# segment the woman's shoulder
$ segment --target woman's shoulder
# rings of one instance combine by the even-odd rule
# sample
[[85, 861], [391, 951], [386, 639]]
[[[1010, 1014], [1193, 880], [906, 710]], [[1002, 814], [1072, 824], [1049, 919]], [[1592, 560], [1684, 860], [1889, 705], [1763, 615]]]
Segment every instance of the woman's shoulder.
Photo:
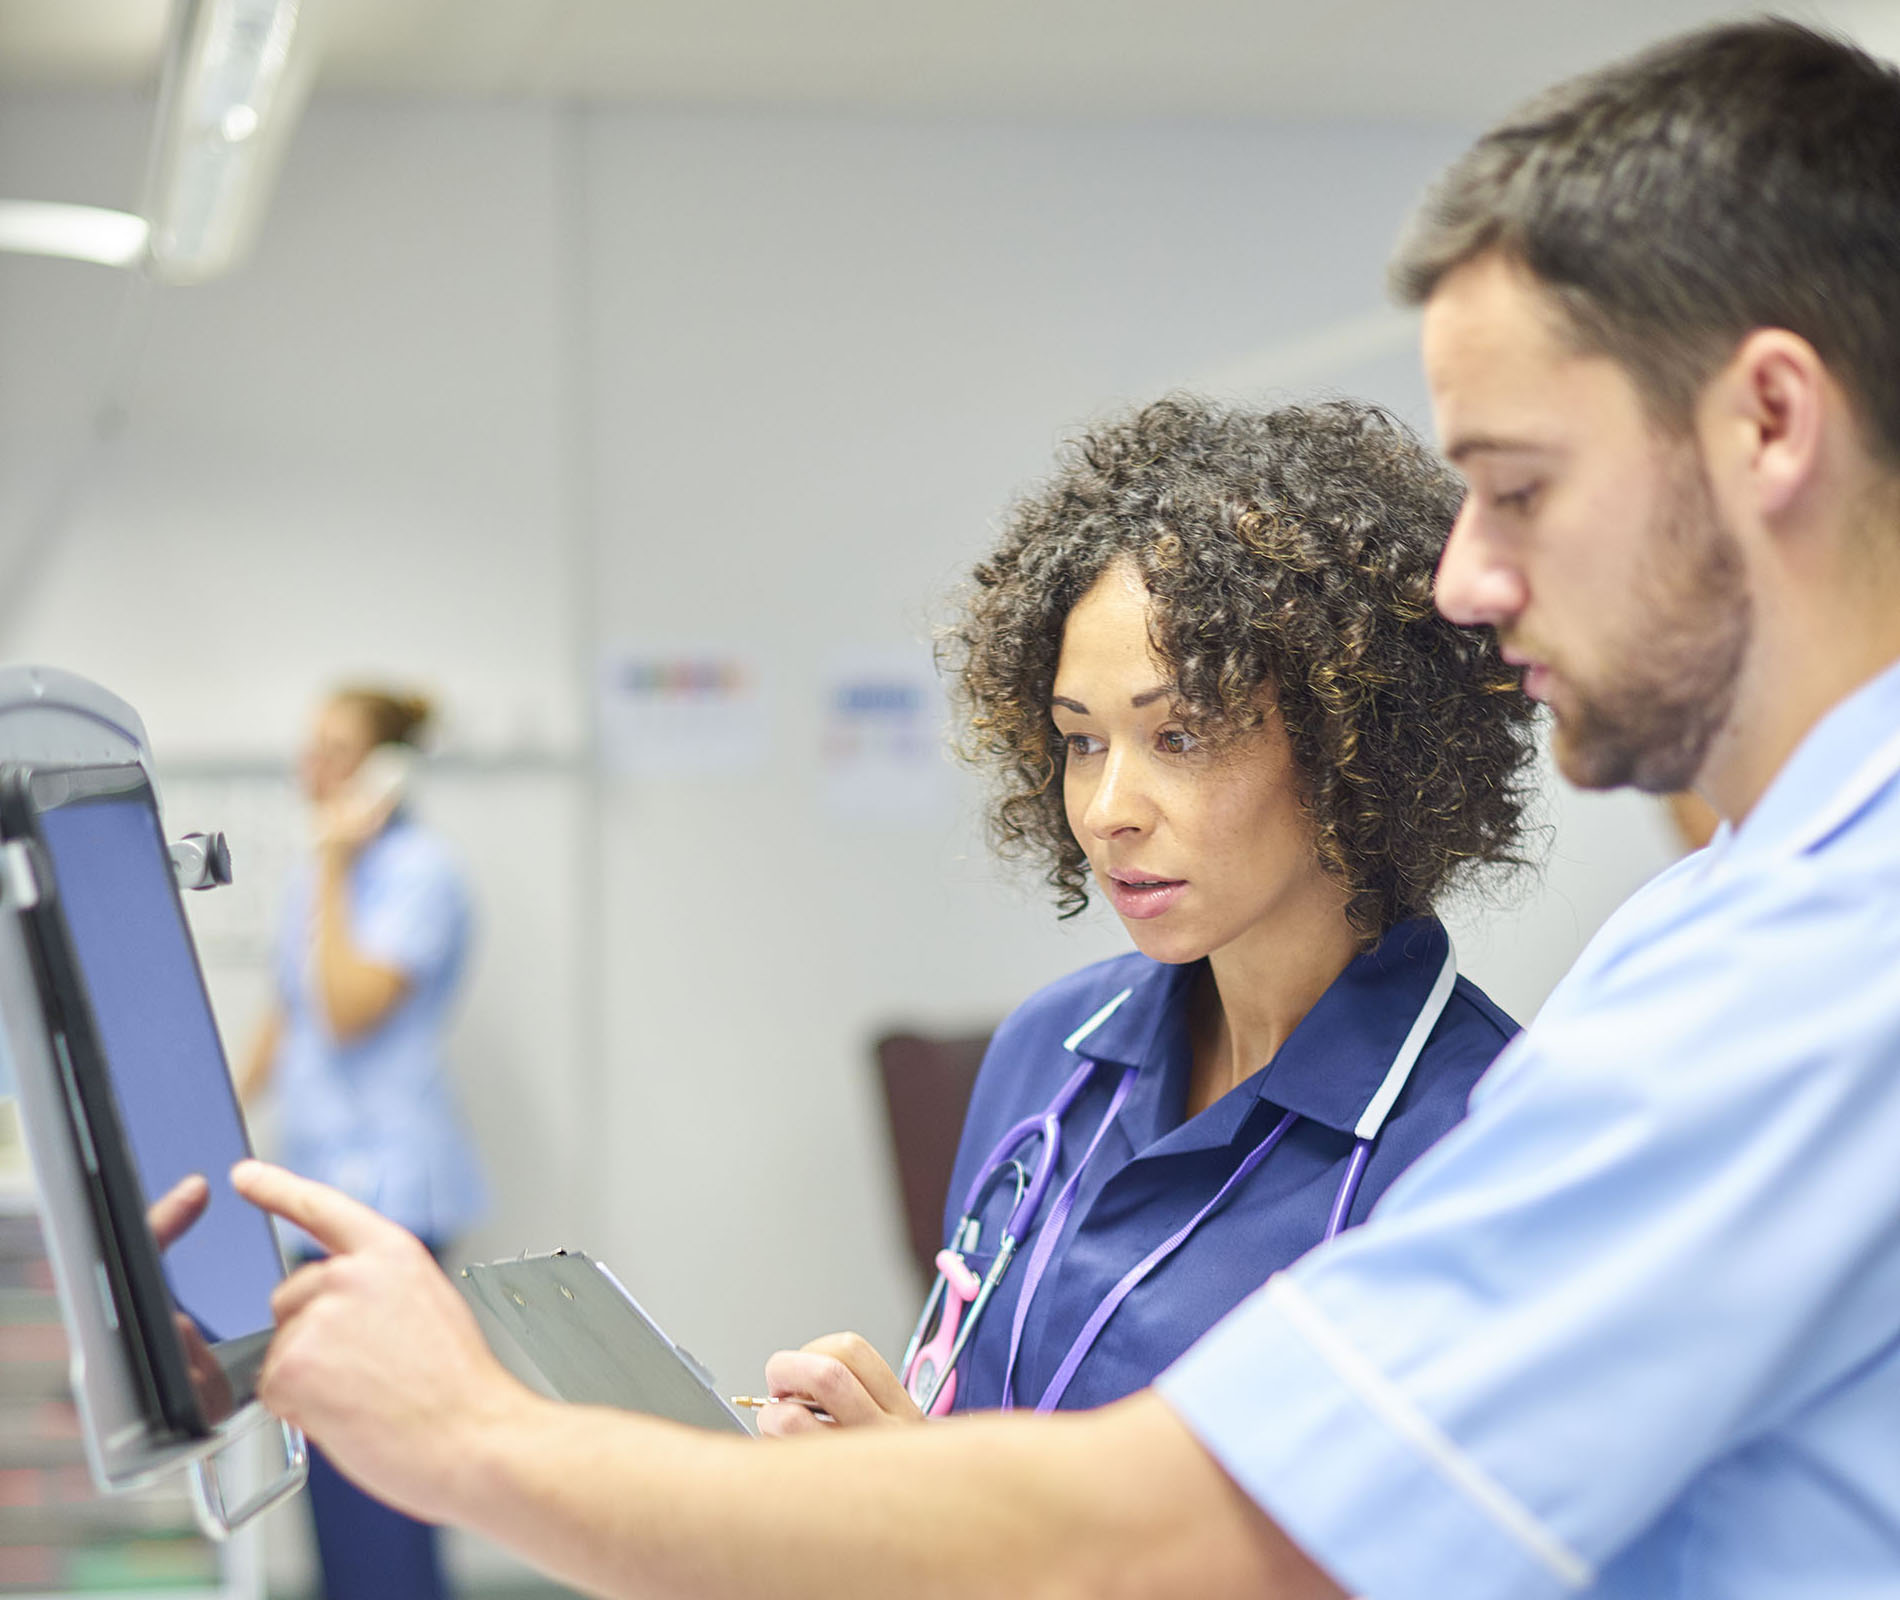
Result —
[[453, 847], [439, 833], [404, 814], [399, 814], [375, 840], [373, 866], [383, 874], [413, 881], [458, 884], [463, 876], [460, 859]]
[[1475, 982], [1460, 974], [1444, 1010], [1379, 1140], [1380, 1164], [1376, 1177], [1382, 1186], [1465, 1117], [1471, 1093], [1520, 1027]]
[[1455, 1013], [1469, 1027], [1496, 1039], [1500, 1048], [1522, 1030], [1522, 1026], [1491, 999], [1487, 993], [1468, 977], [1460, 975], [1456, 982], [1448, 1011]]
[[1521, 1029], [1520, 1025], [1471, 979], [1461, 974], [1427, 1048], [1437, 1073], [1457, 1073], [1474, 1084]]
[[1366, 960], [1374, 977], [1371, 988], [1359, 991], [1367, 995], [1382, 990], [1393, 1005], [1407, 1016], [1442, 979], [1442, 969], [1450, 964], [1456, 979], [1427, 1045], [1428, 1052], [1437, 1053], [1449, 1045], [1491, 1060], [1522, 1028], [1471, 978], [1460, 971], [1450, 932], [1437, 916], [1427, 913], [1392, 928]]

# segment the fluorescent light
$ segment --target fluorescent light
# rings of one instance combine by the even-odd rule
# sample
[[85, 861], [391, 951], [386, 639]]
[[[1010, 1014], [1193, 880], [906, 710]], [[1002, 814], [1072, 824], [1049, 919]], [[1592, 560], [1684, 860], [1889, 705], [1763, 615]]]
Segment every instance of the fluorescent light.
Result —
[[285, 147], [308, 92], [316, 55], [310, 22], [315, 0], [179, 0], [171, 57], [166, 68], [146, 208], [151, 225], [148, 268], [154, 276], [173, 283], [199, 282], [223, 273], [243, 259], [258, 231]]
[[0, 200], [0, 250], [68, 258], [117, 267], [136, 265], [144, 253], [148, 232], [146, 219], [128, 213], [85, 205]]

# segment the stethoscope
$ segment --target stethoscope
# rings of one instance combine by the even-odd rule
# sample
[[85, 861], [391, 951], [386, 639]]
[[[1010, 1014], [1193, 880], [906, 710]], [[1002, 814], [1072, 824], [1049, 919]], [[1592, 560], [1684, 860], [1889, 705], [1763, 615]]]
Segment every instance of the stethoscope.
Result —
[[[949, 1246], [936, 1255], [937, 1274], [899, 1366], [908, 1393], [926, 1415], [945, 1416], [955, 1402], [956, 1366], [993, 1295], [1036, 1220], [1059, 1162], [1064, 1118], [1100, 1063], [1084, 1056], [1045, 1108], [1004, 1132], [968, 1187]], [[1452, 994], [1457, 975], [1455, 953], [1448, 944], [1442, 967], [1387, 1072], [1354, 1128], [1354, 1144], [1322, 1237], [1328, 1241], [1344, 1229], [1379, 1134]], [[1289, 1110], [1243, 1159], [1217, 1193], [1190, 1220], [1135, 1265], [1096, 1306], [1035, 1405], [1039, 1413], [1053, 1410], [1113, 1314], [1131, 1292], [1175, 1252], [1273, 1150], [1300, 1118]], [[1027, 1314], [1075, 1202], [1083, 1172], [1129, 1097], [1138, 1069], [1126, 1067], [1082, 1157], [1062, 1187], [1037, 1234], [1013, 1316], [1001, 1408], [1014, 1408], [1014, 1375]], [[1006, 1190], [1011, 1197], [994, 1258], [981, 1278], [967, 1263], [981, 1241], [981, 1215], [996, 1193]], [[1070, 1054], [1110, 1018], [1133, 992], [1125, 988], [1063, 1041]]]

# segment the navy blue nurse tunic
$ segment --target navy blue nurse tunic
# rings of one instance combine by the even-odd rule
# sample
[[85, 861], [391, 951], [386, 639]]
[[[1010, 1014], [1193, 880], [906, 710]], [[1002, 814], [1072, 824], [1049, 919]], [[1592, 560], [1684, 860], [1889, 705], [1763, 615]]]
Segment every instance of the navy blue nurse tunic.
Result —
[[[1063, 1183], [1081, 1159], [1127, 1066], [1139, 1071], [1123, 1109], [1092, 1157], [1025, 1323], [1014, 1388], [1015, 1405], [1033, 1409], [1090, 1315], [1128, 1270], [1199, 1211], [1288, 1110], [1300, 1116], [1283, 1140], [1181, 1247], [1136, 1288], [1114, 1313], [1058, 1403], [1064, 1409], [1100, 1406], [1145, 1387], [1240, 1300], [1321, 1240], [1353, 1147], [1353, 1129], [1384, 1079], [1442, 968], [1449, 937], [1434, 917], [1403, 922], [1344, 969], [1267, 1065], [1191, 1119], [1184, 1117], [1190, 1075], [1189, 1000], [1203, 964], [1165, 965], [1135, 953], [1090, 966], [1041, 990], [1008, 1018], [993, 1038], [975, 1086], [946, 1206], [946, 1243], [973, 1178], [1009, 1126], [1044, 1109], [1084, 1056], [1100, 1065], [1062, 1122], [1060, 1162], [1035, 1227], [1051, 1212]], [[1389, 1183], [1463, 1116], [1471, 1089], [1518, 1028], [1478, 987], [1461, 976], [1374, 1148], [1349, 1220], [1361, 1221]], [[957, 1366], [956, 1411], [1000, 1405], [1012, 1322], [1036, 1236], [1031, 1228]], [[980, 1274], [990, 1265], [1008, 1187], [992, 1193], [979, 1246], [967, 1259]], [[1129, 996], [1071, 1052], [1063, 1042], [1125, 989]]]

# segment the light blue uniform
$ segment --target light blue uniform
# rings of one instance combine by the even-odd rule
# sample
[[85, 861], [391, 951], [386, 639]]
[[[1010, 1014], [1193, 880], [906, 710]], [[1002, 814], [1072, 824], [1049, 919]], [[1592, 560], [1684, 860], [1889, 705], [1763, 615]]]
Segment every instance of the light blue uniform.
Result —
[[316, 989], [313, 869], [300, 871], [287, 896], [278, 963], [278, 984], [287, 1022], [276, 1064], [282, 1160], [287, 1167], [349, 1193], [434, 1244], [443, 1245], [476, 1221], [486, 1203], [479, 1168], [444, 1075], [440, 1049], [448, 1011], [465, 961], [470, 916], [461, 875], [445, 844], [400, 814], [358, 854], [349, 874], [351, 940], [367, 959], [405, 974], [411, 990], [377, 1028], [347, 1043], [336, 1040]]
[[1477, 1087], [1469, 1118], [1394, 1184], [1366, 1224], [1279, 1274], [1162, 1376], [1161, 1393], [1229, 1472], [1337, 1581], [1373, 1600], [1529, 1600], [1572, 1593], [1679, 1600], [1868, 1600], [1900, 1594], [1900, 724], [1900, 668], [1892, 668], [1837, 707], [1805, 740], [1742, 827], [1653, 882], [1608, 922], [1539, 1016]]

